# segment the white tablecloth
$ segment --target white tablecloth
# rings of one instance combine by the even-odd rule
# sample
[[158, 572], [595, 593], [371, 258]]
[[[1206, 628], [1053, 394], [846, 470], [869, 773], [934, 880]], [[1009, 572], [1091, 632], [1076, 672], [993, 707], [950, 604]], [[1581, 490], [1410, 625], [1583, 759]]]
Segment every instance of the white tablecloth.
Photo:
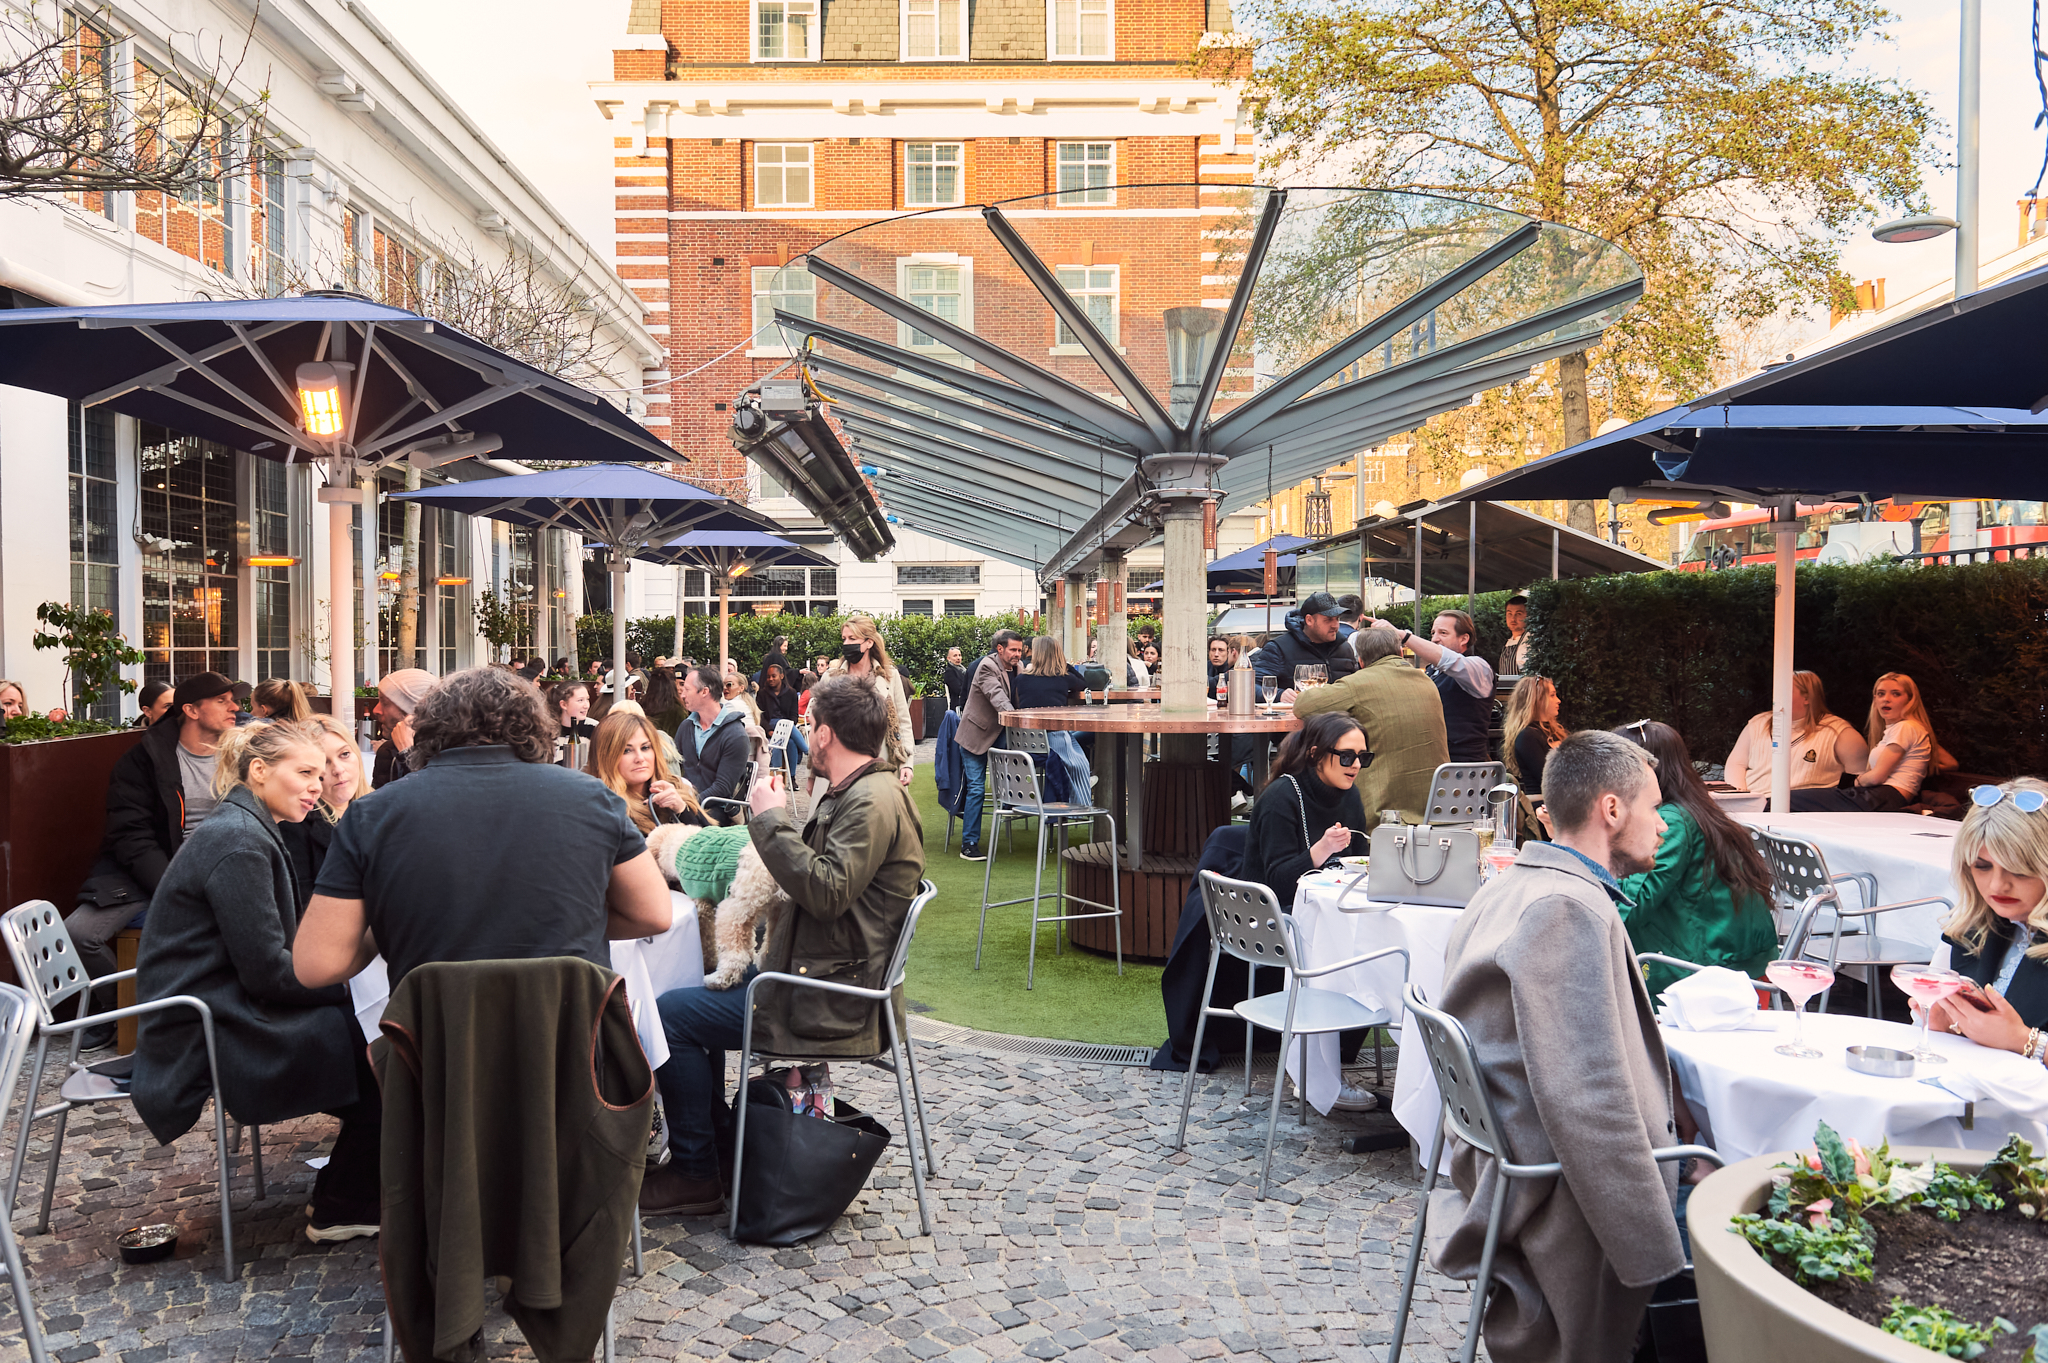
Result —
[[[654, 937], [610, 942], [611, 967], [625, 979], [627, 996], [636, 1030], [651, 1066], [658, 1068], [667, 1062], [669, 1052], [655, 1003], [661, 993], [678, 988], [702, 986], [704, 976], [695, 900], [672, 889], [672, 928]], [[388, 971], [380, 955], [349, 981], [353, 1009], [366, 1040], [374, 1041], [379, 1034], [379, 1023], [390, 994]]]
[[[1738, 822], [1804, 838], [1819, 848], [1831, 875], [1868, 871], [1877, 877], [1877, 903], [1893, 903], [1932, 896], [1955, 900], [1951, 861], [1958, 823], [1905, 813], [1816, 812], [1787, 814], [1731, 813]], [[1881, 935], [1936, 948], [1947, 911], [1937, 905], [1905, 910], [1868, 920]], [[1847, 908], [1863, 907], [1861, 887], [1851, 884], [1840, 887]]]
[[[2048, 1137], [2048, 1070], [2013, 1053], [1991, 1050], [1940, 1031], [1930, 1035], [1931, 1048], [1949, 1058], [1947, 1064], [1917, 1067], [1912, 1078], [1879, 1078], [1847, 1069], [1843, 1053], [1848, 1045], [1874, 1044], [1910, 1051], [1918, 1031], [1902, 1024], [1836, 1014], [1808, 1014], [1804, 1023], [1807, 1043], [1824, 1053], [1819, 1060], [1802, 1060], [1775, 1054], [1774, 1048], [1791, 1037], [1790, 1012], [1764, 1012], [1776, 1030], [1697, 1033], [1666, 1027], [1662, 1031], [1679, 1086], [1702, 1128], [1702, 1139], [1730, 1161], [1811, 1146], [1818, 1120], [1861, 1142], [1991, 1150], [2015, 1131], [2039, 1145]], [[1921, 1080], [1952, 1077], [1963, 1071], [1978, 1072], [2009, 1099], [1976, 1102], [1973, 1130], [1962, 1129], [1963, 1100]]]
[[[1338, 901], [1349, 874], [1314, 873], [1301, 879], [1293, 907], [1310, 967], [1389, 947], [1401, 947], [1409, 952], [1409, 976], [1429, 999], [1440, 993], [1447, 942], [1462, 910], [1453, 908], [1371, 903], [1362, 885]], [[1418, 1033], [1403, 1024], [1401, 958], [1390, 957], [1313, 981], [1313, 986], [1347, 992], [1368, 1007], [1388, 1012], [1399, 1029], [1399, 1055], [1392, 1106], [1393, 1115], [1426, 1152], [1440, 1120], [1440, 1098]], [[1342, 1081], [1338, 1035], [1332, 1034], [1308, 1039], [1307, 1098], [1320, 1112], [1329, 1113]], [[1298, 1062], [1290, 1056], [1290, 1075], [1298, 1069]]]

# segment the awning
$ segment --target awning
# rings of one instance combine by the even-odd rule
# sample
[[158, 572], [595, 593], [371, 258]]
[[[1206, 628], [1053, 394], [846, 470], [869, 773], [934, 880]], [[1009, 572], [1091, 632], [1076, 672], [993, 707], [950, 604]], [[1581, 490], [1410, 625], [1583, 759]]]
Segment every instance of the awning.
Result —
[[1565, 578], [1665, 570], [1671, 565], [1576, 530], [1551, 519], [1501, 503], [1436, 503], [1416, 506], [1404, 514], [1376, 519], [1350, 532], [1304, 545], [1297, 552], [1297, 578], [1304, 562], [1316, 556], [1326, 559], [1332, 591], [1341, 591], [1338, 580], [1353, 582], [1357, 576], [1393, 581], [1412, 589], [1416, 584], [1416, 523], [1421, 522], [1421, 593], [1440, 596], [1515, 589], [1554, 575]]

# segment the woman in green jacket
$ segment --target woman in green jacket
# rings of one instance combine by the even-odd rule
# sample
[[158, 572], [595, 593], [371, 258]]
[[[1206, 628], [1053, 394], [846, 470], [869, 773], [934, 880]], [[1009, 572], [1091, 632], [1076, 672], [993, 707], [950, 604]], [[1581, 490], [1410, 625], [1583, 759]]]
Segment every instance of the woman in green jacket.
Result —
[[[1770, 904], [1770, 875], [1747, 830], [1719, 809], [1692, 766], [1684, 740], [1673, 727], [1653, 721], [1640, 721], [1617, 730], [1649, 751], [1656, 761], [1660, 792], [1659, 814], [1667, 826], [1653, 868], [1620, 882], [1628, 901], [1619, 907], [1635, 951], [1669, 955], [1695, 964], [1728, 966], [1758, 979], [1778, 951], [1778, 938]], [[1652, 998], [1686, 973], [1653, 962], [1645, 977]]]

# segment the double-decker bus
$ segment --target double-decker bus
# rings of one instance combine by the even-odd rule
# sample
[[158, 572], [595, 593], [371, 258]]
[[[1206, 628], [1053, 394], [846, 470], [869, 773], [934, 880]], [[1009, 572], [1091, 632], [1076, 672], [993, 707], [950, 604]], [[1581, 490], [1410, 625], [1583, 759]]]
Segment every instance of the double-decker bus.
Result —
[[[1949, 541], [1950, 503], [1941, 502], [1895, 503], [1883, 501], [1866, 508], [1857, 503], [1828, 503], [1801, 516], [1794, 557], [1807, 562], [1819, 557], [1833, 526], [1873, 519], [1894, 525], [1900, 556], [1926, 561], [1943, 559], [1952, 552]], [[1682, 571], [1704, 571], [1774, 563], [1776, 543], [1768, 527], [1773, 514], [1767, 509], [1757, 509], [1700, 523], [1677, 564]], [[1980, 559], [2023, 556], [2048, 551], [2048, 503], [2021, 501], [1979, 501], [1973, 556]]]

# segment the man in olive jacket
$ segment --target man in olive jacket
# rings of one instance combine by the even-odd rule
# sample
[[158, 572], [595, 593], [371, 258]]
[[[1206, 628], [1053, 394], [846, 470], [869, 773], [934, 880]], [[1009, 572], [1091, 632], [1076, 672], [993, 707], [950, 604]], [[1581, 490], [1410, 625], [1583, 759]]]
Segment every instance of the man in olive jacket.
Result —
[[1297, 694], [1292, 707], [1300, 719], [1331, 710], [1347, 711], [1362, 727], [1375, 760], [1358, 775], [1356, 787], [1368, 818], [1385, 809], [1398, 809], [1419, 821], [1426, 807], [1435, 770], [1449, 760], [1446, 727], [1441, 699], [1429, 678], [1402, 656], [1399, 634], [1391, 629], [1365, 629], [1353, 632], [1347, 646], [1357, 659], [1358, 669], [1342, 679]]
[[[821, 682], [811, 693], [811, 769], [831, 783], [799, 831], [782, 790], [767, 778], [752, 788], [750, 838], [769, 872], [794, 903], [772, 921], [759, 961], [733, 989], [683, 988], [664, 993], [657, 1002], [672, 1057], [658, 1072], [669, 1135], [670, 1162], [645, 1176], [639, 1205], [645, 1214], [708, 1214], [724, 1203], [719, 1154], [731, 1118], [724, 1099], [725, 1052], [741, 1045], [747, 981], [762, 970], [879, 989], [924, 870], [922, 830], [915, 810], [894, 769], [878, 762], [888, 730], [888, 709], [874, 689], [856, 678], [836, 676]], [[866, 1057], [884, 1050], [877, 1004], [823, 991], [764, 987], [755, 998], [754, 1045], [766, 1054]]]

